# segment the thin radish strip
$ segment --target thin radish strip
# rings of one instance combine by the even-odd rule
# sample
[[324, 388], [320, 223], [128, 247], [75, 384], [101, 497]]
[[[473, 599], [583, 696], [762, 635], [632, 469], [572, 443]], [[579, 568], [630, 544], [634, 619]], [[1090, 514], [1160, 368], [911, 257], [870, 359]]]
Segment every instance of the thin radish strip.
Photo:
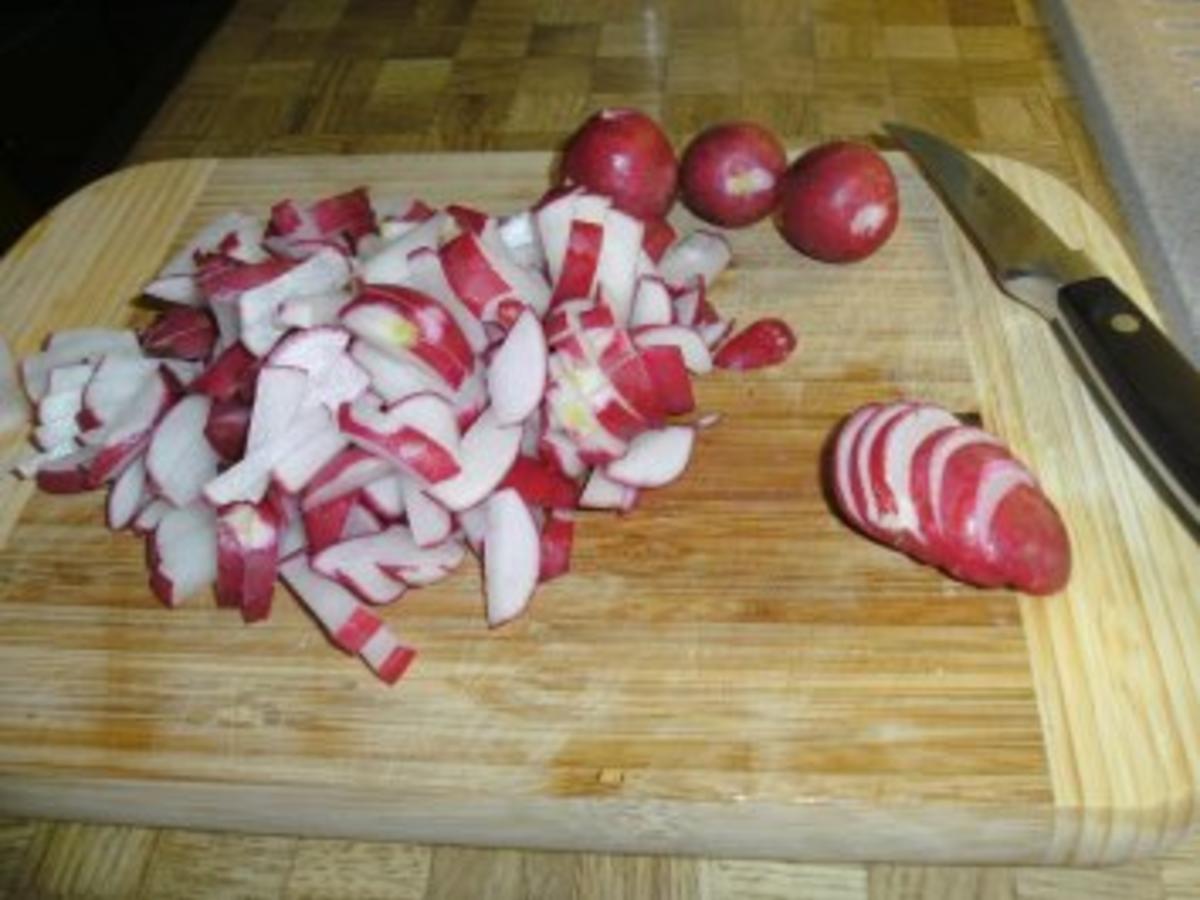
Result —
[[537, 584], [540, 567], [540, 536], [527, 507], [515, 490], [505, 489], [494, 494], [487, 500], [484, 563], [484, 575], [488, 624], [495, 627], [514, 619], [524, 611]]

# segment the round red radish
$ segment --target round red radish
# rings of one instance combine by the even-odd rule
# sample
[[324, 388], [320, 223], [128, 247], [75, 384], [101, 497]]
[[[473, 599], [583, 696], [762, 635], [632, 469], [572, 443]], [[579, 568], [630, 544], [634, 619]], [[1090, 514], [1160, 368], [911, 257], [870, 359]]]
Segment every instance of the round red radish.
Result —
[[617, 207], [641, 219], [662, 218], [669, 210], [674, 200], [677, 178], [677, 161], [669, 140], [654, 120], [637, 110], [619, 108], [601, 110], [590, 117], [567, 143], [560, 174], [564, 180], [585, 186], [592, 191], [609, 196]]
[[780, 181], [787, 168], [786, 152], [775, 135], [761, 126], [750, 122], [729, 122], [710, 127], [693, 139], [684, 152], [680, 166], [680, 183], [682, 199], [689, 209], [705, 221], [724, 227], [737, 228], [757, 222], [772, 212], [778, 202]]
[[833, 142], [814, 148], [795, 161], [784, 177], [780, 193], [779, 227], [786, 240], [800, 252], [820, 261], [839, 263], [864, 259], [880, 248], [894, 231], [899, 216], [899, 202], [896, 181], [890, 168], [881, 155], [868, 146], [847, 142]]

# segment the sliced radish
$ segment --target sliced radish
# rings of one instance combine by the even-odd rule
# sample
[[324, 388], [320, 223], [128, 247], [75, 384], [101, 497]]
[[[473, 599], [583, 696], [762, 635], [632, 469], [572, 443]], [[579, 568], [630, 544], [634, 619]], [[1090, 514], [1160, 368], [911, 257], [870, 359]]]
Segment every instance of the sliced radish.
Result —
[[200, 497], [204, 487], [216, 474], [219, 457], [209, 444], [204, 435], [212, 400], [205, 395], [191, 395], [178, 402], [163, 418], [156, 427], [146, 453], [146, 470], [158, 493], [174, 505], [184, 507]]
[[638, 490], [633, 487], [613, 480], [606, 476], [601, 469], [595, 469], [591, 473], [578, 500], [578, 507], [584, 509], [629, 511], [635, 506], [638, 496]]
[[678, 348], [689, 371], [696, 374], [706, 374], [712, 370], [713, 364], [712, 354], [700, 336], [691, 329], [680, 326], [652, 326], [635, 329], [632, 333], [634, 341], [639, 348], [669, 346]]
[[680, 415], [689, 413], [695, 408], [695, 404], [690, 375], [681, 349], [676, 345], [665, 344], [657, 346], [645, 346], [640, 352], [648, 376], [656, 389], [658, 401], [665, 415]]
[[360, 656], [382, 681], [390, 685], [395, 684], [406, 672], [416, 657], [416, 650], [402, 642], [385, 626], [378, 629], [361, 648]]
[[555, 466], [526, 456], [519, 456], [501, 483], [500, 488], [514, 488], [526, 503], [533, 507], [547, 507], [572, 510], [578, 503], [579, 485]]
[[455, 514], [455, 518], [472, 552], [478, 556], [482, 555], [483, 545], [486, 529], [487, 516], [486, 511], [486, 504], [482, 503], [476, 506], [461, 511]]
[[644, 432], [633, 440], [624, 456], [608, 464], [605, 469], [605, 474], [609, 479], [631, 487], [642, 488], [660, 487], [678, 478], [686, 468], [694, 445], [695, 429], [683, 426], [673, 426], [657, 430]]
[[127, 330], [101, 329], [77, 329], [54, 333], [43, 352], [25, 358], [20, 365], [22, 385], [31, 402], [37, 403], [49, 390], [51, 373], [58, 368], [89, 361], [97, 361], [107, 356], [124, 356], [141, 357], [142, 353], [135, 334]]
[[251, 416], [246, 447], [248, 453], [252, 453], [275, 440], [289, 428], [300, 412], [309, 390], [309, 376], [301, 369], [281, 366], [265, 366], [259, 375], [257, 382], [256, 397]]
[[605, 214], [603, 246], [597, 266], [597, 287], [612, 310], [617, 324], [622, 326], [629, 320], [633, 304], [635, 286], [638, 274], [637, 263], [645, 229], [640, 220], [615, 208], [609, 208]]
[[381, 568], [380, 560], [386, 557], [386, 533], [380, 532], [347, 540], [324, 549], [313, 558], [313, 568], [320, 573], [336, 580], [351, 590], [358, 597], [373, 604], [387, 604], [399, 599], [407, 591], [407, 586], [403, 581], [389, 575]]
[[343, 288], [319, 293], [291, 296], [284, 300], [280, 305], [277, 312], [278, 324], [291, 328], [301, 328], [305, 329], [337, 324], [339, 312], [351, 301], [351, 293]]
[[538, 207], [534, 212], [535, 223], [546, 261], [547, 270], [552, 284], [557, 284], [560, 279], [566, 254], [576, 198], [580, 195], [580, 191], [568, 191], [548, 200]]
[[487, 373], [487, 387], [498, 424], [506, 425], [520, 423], [536, 409], [543, 396], [546, 378], [547, 348], [541, 325], [532, 311], [525, 311], [510, 330], [504, 342], [493, 357]]
[[324, 577], [310, 567], [301, 553], [280, 564], [280, 575], [296, 597], [314, 616], [338, 648], [356, 655], [383, 626], [382, 621], [365, 607], [345, 588], [334, 580]]
[[137, 392], [105, 428], [83, 433], [81, 440], [98, 451], [88, 465], [88, 479], [94, 487], [119, 475], [127, 465], [144, 452], [155, 426], [175, 400], [172, 388], [164, 376], [159, 373], [144, 382]]
[[213, 510], [202, 503], [195, 503], [186, 507], [171, 510], [159, 522], [151, 538], [151, 556], [154, 562], [150, 578], [151, 589], [166, 606], [173, 607], [211, 585], [217, 577], [217, 554], [216, 519]]
[[858, 436], [866, 422], [880, 409], [880, 404], [869, 404], [860, 408], [843, 423], [838, 431], [833, 452], [832, 486], [840, 508], [851, 521], [851, 524], [862, 527], [864, 515], [851, 479], [857, 479], [853, 465], [854, 451]]
[[411, 258], [414, 252], [421, 250], [435, 251], [438, 245], [440, 236], [450, 218], [446, 213], [437, 213], [424, 221], [394, 238], [361, 262], [360, 276], [363, 283], [379, 285], [400, 285], [410, 283], [411, 273]]
[[533, 214], [528, 211], [521, 211], [502, 218], [497, 229], [499, 237], [515, 260], [525, 268], [539, 270], [545, 265], [545, 258]]
[[271, 479], [289, 494], [298, 494], [310, 483], [325, 466], [339, 455], [350, 443], [330, 419], [327, 429], [311, 435], [305, 443], [297, 446], [278, 461], [271, 470]]
[[312, 480], [306, 488], [301, 507], [306, 510], [321, 506], [331, 501], [353, 493], [380, 479], [395, 474], [395, 469], [389, 462], [356, 447], [352, 447], [345, 450], [326, 465]]
[[540, 538], [529, 509], [516, 491], [505, 488], [489, 497], [486, 507], [487, 520], [484, 541], [484, 573], [488, 624], [496, 627], [514, 619], [524, 611], [537, 584], [540, 565]]
[[337, 291], [346, 284], [350, 276], [350, 269], [345, 257], [335, 250], [324, 249], [266, 283], [243, 292], [236, 298], [240, 339], [247, 349], [257, 356], [263, 356], [286, 331], [278, 322], [279, 307], [290, 297]]
[[504, 426], [498, 422], [492, 410], [488, 408], [475, 422], [463, 437], [458, 454], [461, 470], [455, 477], [429, 485], [429, 494], [450, 511], [460, 512], [481, 503], [500, 483], [516, 458], [520, 445], [522, 429], [517, 425]]
[[939, 407], [923, 404], [909, 407], [907, 412], [892, 420], [876, 442], [870, 462], [879, 508], [879, 514], [875, 523], [881, 529], [895, 533], [903, 532], [911, 535], [918, 545], [924, 544], [924, 530], [911, 494], [913, 461], [921, 444], [933, 433], [960, 424], [954, 416]]
[[233, 343], [218, 354], [207, 367], [189, 386], [192, 391], [209, 395], [215, 400], [230, 400], [240, 394], [245, 393], [252, 384], [257, 373], [259, 360], [240, 343]]
[[86, 426], [92, 427], [110, 422], [138, 392], [146, 380], [154, 376], [160, 367], [158, 360], [121, 355], [105, 356], [96, 368], [83, 393], [82, 400]]
[[362, 501], [378, 516], [386, 520], [397, 520], [405, 515], [405, 487], [410, 481], [397, 472], [372, 481], [362, 489]]
[[355, 341], [350, 350], [351, 357], [368, 375], [372, 389], [387, 401], [394, 402], [419, 394], [432, 393], [453, 401], [455, 393], [443, 379], [415, 357], [409, 356], [401, 358], [391, 353], [386, 353], [363, 341]]
[[234, 462], [244, 456], [252, 412], [250, 407], [236, 400], [213, 401], [205, 428], [205, 436], [211, 446], [225, 462]]
[[204, 360], [210, 355], [217, 337], [215, 320], [208, 311], [193, 307], [179, 306], [162, 312], [139, 336], [143, 351], [151, 355], [191, 360]]
[[132, 522], [132, 530], [136, 533], [142, 535], [151, 534], [165, 516], [174, 509], [167, 501], [159, 498], [151, 500], [143, 506]]
[[322, 408], [314, 408], [298, 415], [279, 436], [248, 453], [243, 459], [223, 472], [205, 486], [203, 495], [213, 505], [218, 507], [238, 501], [256, 502], [262, 498], [269, 485], [272, 469], [295, 448], [326, 434], [331, 426], [329, 412]]
[[378, 516], [363, 502], [360, 494], [349, 510], [344, 523], [341, 540], [347, 540], [377, 534], [384, 529], [384, 524]]
[[308, 375], [307, 393], [303, 405], [309, 406], [320, 404], [333, 411], [363, 394], [372, 383], [368, 373], [351, 358], [346, 349], [350, 340], [349, 333], [339, 328], [326, 326], [297, 333], [284, 338], [270, 354], [269, 362], [272, 366], [295, 367]]
[[108, 527], [113, 530], [121, 530], [130, 526], [140, 511], [150, 499], [148, 488], [144, 458], [138, 458], [131, 463], [113, 483], [109, 491], [106, 506], [106, 515]]
[[565, 433], [555, 428], [544, 428], [539, 442], [538, 451], [539, 455], [568, 477], [575, 479], [582, 477], [587, 472], [587, 464], [581, 459], [576, 445]]
[[218, 217], [206, 226], [164, 266], [155, 279], [143, 288], [143, 294], [170, 302], [197, 306], [204, 301], [195, 282], [196, 257], [219, 251], [245, 262], [257, 262], [265, 258], [266, 253], [260, 246], [266, 225], [258, 219], [240, 212], [233, 212]]
[[638, 279], [634, 294], [631, 313], [628, 322], [630, 328], [655, 325], [671, 325], [673, 320], [672, 300], [666, 284], [661, 278], [643, 276]]
[[439, 544], [448, 538], [453, 528], [452, 517], [445, 507], [433, 499], [412, 480], [405, 480], [402, 487], [404, 508], [409, 528], [417, 546], [424, 548]]
[[217, 519], [217, 596], [219, 605], [240, 607], [244, 621], [253, 622], [268, 618], [280, 556], [281, 521], [279, 514], [269, 501], [258, 504], [238, 503], [222, 509]]
[[472, 311], [461, 301], [448, 281], [436, 248], [424, 247], [411, 252], [408, 261], [409, 270], [407, 285], [436, 300], [452, 316], [474, 353], [480, 354], [488, 347], [488, 340], [482, 324]]
[[412, 396], [387, 407], [381, 406], [365, 397], [340, 409], [338, 419], [339, 427], [353, 443], [427, 482], [433, 484], [452, 478], [462, 470], [457, 458], [459, 438], [454, 412], [445, 399], [429, 394]]
[[550, 510], [542, 526], [540, 537], [540, 561], [538, 579], [540, 584], [569, 573], [570, 559], [573, 545], [575, 521], [572, 514], [562, 510]]

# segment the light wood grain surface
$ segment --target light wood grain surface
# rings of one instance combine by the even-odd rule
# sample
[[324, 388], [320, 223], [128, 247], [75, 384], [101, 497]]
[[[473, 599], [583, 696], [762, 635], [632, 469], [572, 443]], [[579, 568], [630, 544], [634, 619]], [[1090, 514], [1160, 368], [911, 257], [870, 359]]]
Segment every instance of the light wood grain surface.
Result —
[[[773, 126], [794, 145], [825, 136], [875, 134], [882, 119], [896, 115], [940, 130], [961, 143], [1035, 163], [1074, 185], [1115, 226], [1121, 226], [1076, 107], [1032, 0], [808, 0], [648, 4], [627, 2], [363, 2], [359, 0], [241, 0], [144, 137], [134, 159], [402, 150], [551, 147], [567, 133], [583, 110], [605, 103], [632, 103], [659, 113], [679, 141], [713, 118], [747, 114]], [[20, 819], [0, 826], [0, 886], [9, 896], [540, 896], [867, 897], [1200, 897], [1200, 846], [1192, 842], [1148, 861], [1095, 872], [1053, 869], [844, 866], [485, 850], [292, 838], [262, 838]], [[1093, 734], [1129, 723], [1129, 708], [1110, 719], [1059, 705], [1057, 713]], [[1194, 661], [1197, 640], [1181, 632], [1175, 661]], [[187, 185], [166, 194], [168, 209], [183, 210], [188, 203]], [[1094, 770], [1120, 761], [1110, 751], [1091, 761]], [[1148, 617], [1146, 628], [1170, 627], [1158, 617]], [[1077, 777], [1068, 768], [1056, 776], [1063, 785]], [[1171, 718], [1169, 733], [1188, 720]]]

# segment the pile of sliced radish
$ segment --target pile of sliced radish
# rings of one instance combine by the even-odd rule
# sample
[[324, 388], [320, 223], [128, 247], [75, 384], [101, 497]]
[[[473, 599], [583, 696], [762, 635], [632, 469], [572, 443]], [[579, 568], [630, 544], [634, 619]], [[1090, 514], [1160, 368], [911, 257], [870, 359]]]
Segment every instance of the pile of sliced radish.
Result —
[[[212, 587], [218, 602], [253, 622], [269, 616], [276, 580], [282, 580], [340, 648], [358, 656], [386, 682], [398, 679], [414, 656], [371, 609], [450, 575], [470, 549], [484, 564], [487, 619], [494, 627], [523, 613], [538, 583], [568, 572], [576, 509], [630, 510], [643, 490], [666, 485], [684, 473], [705, 418], [682, 421], [695, 408], [690, 377], [710, 371], [733, 326], [710, 303], [709, 290], [732, 256], [724, 237], [702, 230], [681, 239], [662, 221], [648, 225], [583, 189], [553, 191], [533, 208], [500, 218], [459, 205], [440, 210], [402, 198], [374, 198], [361, 189], [306, 205], [284, 200], [265, 222], [240, 212], [224, 216], [203, 229], [144, 290], [168, 307], [143, 332], [91, 328], [59, 332], [21, 366], [25, 393], [36, 409], [35, 451], [16, 467], [49, 492], [74, 492], [108, 486], [107, 524], [146, 537], [152, 591], [170, 607]], [[730, 368], [776, 364], [795, 344], [773, 324], [770, 339], [735, 339]]]
[[979, 428], [965, 425], [949, 412], [931, 404], [898, 402], [865, 405], [847, 418], [833, 440], [830, 477], [836, 502], [850, 524], [865, 534], [973, 585], [988, 587], [1007, 585], [1032, 594], [1047, 594], [1060, 590], [1069, 578], [1071, 559], [1069, 539], [1060, 517], [1027, 468], [1014, 458], [999, 440]]

